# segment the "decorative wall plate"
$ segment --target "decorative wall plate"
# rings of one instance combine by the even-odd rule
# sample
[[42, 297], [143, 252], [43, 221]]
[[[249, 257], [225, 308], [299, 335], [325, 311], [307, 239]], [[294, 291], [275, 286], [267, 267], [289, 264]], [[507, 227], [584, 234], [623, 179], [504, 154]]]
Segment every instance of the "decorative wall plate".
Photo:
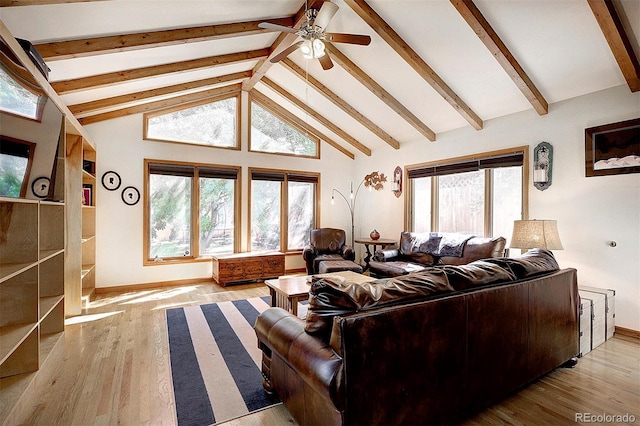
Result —
[[37, 177], [32, 183], [32, 191], [35, 196], [43, 199], [47, 197], [49, 192], [50, 183], [50, 179], [47, 177]]
[[129, 205], [133, 205], [137, 204], [140, 199], [140, 194], [138, 190], [134, 187], [132, 186], [128, 186], [123, 189], [122, 194], [122, 199], [125, 204]]
[[105, 189], [112, 191], [116, 190], [120, 187], [121, 183], [121, 179], [118, 173], [114, 171], [108, 171], [103, 174], [102, 179], [102, 184]]

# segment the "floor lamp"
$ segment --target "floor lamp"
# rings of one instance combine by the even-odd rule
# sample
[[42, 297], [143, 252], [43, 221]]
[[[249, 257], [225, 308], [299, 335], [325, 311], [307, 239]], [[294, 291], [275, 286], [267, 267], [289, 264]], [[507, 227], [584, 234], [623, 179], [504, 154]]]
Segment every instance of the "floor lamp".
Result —
[[350, 187], [349, 199], [337, 189], [332, 189], [331, 204], [335, 204], [335, 193], [339, 194], [348, 206], [350, 212], [351, 224], [351, 247], [354, 248], [354, 216], [357, 198], [360, 190], [363, 185], [369, 189], [369, 191], [375, 190], [377, 191], [383, 189], [383, 183], [387, 181], [386, 175], [380, 174], [376, 171], [375, 171], [365, 176], [358, 186], [355, 192], [353, 190], [353, 182]]

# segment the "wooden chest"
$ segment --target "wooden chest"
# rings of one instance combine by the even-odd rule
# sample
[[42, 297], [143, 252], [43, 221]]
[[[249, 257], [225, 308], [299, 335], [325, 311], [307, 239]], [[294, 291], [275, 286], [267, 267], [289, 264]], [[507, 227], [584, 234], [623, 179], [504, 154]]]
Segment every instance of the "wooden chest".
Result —
[[605, 295], [605, 322], [606, 334], [605, 339], [607, 340], [614, 336], [615, 330], [615, 290], [586, 286], [579, 286], [579, 290], [587, 292], [591, 292], [598, 293]]
[[591, 351], [591, 325], [592, 307], [591, 300], [580, 297], [579, 324], [579, 356], [582, 357]]
[[584, 356], [589, 351], [594, 349], [606, 341], [607, 337], [607, 310], [606, 301], [607, 297], [605, 293], [588, 291], [579, 286], [580, 304], [580, 356]]
[[279, 252], [253, 253], [238, 253], [227, 255], [213, 257], [213, 277], [216, 282], [224, 287], [229, 283], [257, 281], [278, 277], [284, 274], [285, 269], [284, 254]]

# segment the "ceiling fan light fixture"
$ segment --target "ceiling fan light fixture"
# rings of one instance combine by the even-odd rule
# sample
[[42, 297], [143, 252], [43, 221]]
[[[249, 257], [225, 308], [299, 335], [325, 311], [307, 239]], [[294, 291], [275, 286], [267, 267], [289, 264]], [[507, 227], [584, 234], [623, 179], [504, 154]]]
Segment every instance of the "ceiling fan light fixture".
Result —
[[305, 59], [312, 59], [313, 57], [313, 49], [312, 42], [309, 40], [305, 40], [300, 46], [300, 50], [302, 54]]
[[312, 43], [313, 51], [313, 57], [315, 58], [319, 58], [325, 55], [325, 45], [323, 41], [319, 39], [314, 39]]
[[325, 55], [325, 45], [323, 41], [319, 39], [315, 39], [311, 40], [306, 40], [301, 44], [299, 48], [302, 54], [305, 59], [316, 59], [321, 57]]

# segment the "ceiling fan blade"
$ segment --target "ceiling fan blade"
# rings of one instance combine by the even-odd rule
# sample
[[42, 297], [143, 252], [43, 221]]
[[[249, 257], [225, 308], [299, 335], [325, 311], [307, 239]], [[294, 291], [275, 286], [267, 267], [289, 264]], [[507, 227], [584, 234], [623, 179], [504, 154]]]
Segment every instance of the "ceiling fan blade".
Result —
[[258, 24], [258, 27], [265, 29], [276, 31], [280, 31], [290, 33], [296, 34], [299, 30], [294, 28], [287, 27], [267, 22], [262, 22]]
[[303, 42], [304, 41], [298, 41], [271, 58], [270, 61], [272, 63], [276, 63], [280, 61], [296, 50]]
[[334, 65], [327, 51], [325, 54], [319, 58], [318, 59], [323, 69], [326, 70], [331, 69]]
[[371, 41], [371, 36], [367, 35], [347, 34], [335, 33], [325, 33], [325, 39], [331, 42], [344, 43], [354, 44], [361, 45], [369, 45]]
[[330, 21], [338, 10], [340, 8], [333, 3], [329, 1], [325, 1], [321, 7], [314, 21], [314, 25], [319, 27], [323, 30], [326, 28]]

